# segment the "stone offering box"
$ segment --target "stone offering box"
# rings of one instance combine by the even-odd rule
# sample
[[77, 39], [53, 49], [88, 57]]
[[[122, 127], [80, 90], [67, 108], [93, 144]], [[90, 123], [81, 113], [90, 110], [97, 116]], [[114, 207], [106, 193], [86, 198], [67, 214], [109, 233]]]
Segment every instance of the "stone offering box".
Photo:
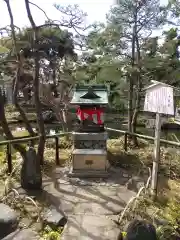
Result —
[[77, 113], [78, 126], [75, 132], [73, 132], [72, 136], [74, 144], [74, 149], [72, 155], [72, 165], [68, 176], [77, 177], [104, 177], [108, 176], [107, 167], [108, 167], [107, 154], [107, 149], [106, 144], [108, 137], [107, 133], [104, 128], [104, 110], [108, 103], [108, 92], [106, 87], [101, 85], [93, 86], [89, 86], [77, 86], [74, 91], [74, 94], [72, 99], [71, 104], [78, 106]]

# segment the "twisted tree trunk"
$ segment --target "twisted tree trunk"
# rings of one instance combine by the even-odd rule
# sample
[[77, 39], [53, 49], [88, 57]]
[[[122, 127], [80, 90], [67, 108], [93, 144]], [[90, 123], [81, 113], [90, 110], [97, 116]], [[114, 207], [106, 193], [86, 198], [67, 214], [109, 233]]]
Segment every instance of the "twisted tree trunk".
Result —
[[18, 93], [18, 85], [22, 68], [23, 63], [19, 53], [17, 53], [17, 47], [15, 31], [14, 24], [14, 20], [10, 4], [9, 0], [5, 0], [7, 7], [10, 19], [10, 23], [12, 35], [12, 37], [14, 48], [14, 52], [16, 56], [18, 66], [17, 67], [16, 77], [15, 78], [13, 82], [13, 100], [15, 105], [21, 116], [27, 130], [31, 136], [34, 136], [35, 134], [27, 118], [25, 113], [19, 104], [18, 101], [17, 97]]
[[[8, 140], [13, 140], [14, 138], [12, 134], [10, 129], [9, 128], [8, 123], [5, 116], [4, 103], [4, 97], [1, 92], [0, 90], [0, 103], [1, 101], [0, 108], [0, 124]], [[23, 147], [19, 144], [13, 144], [13, 147], [18, 151], [19, 151], [23, 159], [25, 159], [26, 153], [26, 151], [24, 147]]]
[[26, 130], [28, 131], [31, 136], [35, 136], [35, 132], [33, 130], [29, 121], [28, 120], [24, 111], [18, 102], [18, 93], [19, 83], [21, 71], [21, 67], [22, 63], [20, 58], [19, 60], [16, 74], [16, 76], [13, 83], [13, 102], [17, 110], [18, 110], [25, 125]]
[[39, 70], [40, 66], [39, 61], [39, 53], [37, 49], [34, 47], [38, 45], [38, 28], [37, 28], [32, 16], [30, 9], [29, 2], [28, 0], [25, 0], [25, 4], [28, 17], [31, 24], [34, 36], [32, 47], [32, 48], [34, 52], [34, 57], [35, 69], [33, 85], [34, 87], [34, 93], [35, 107], [37, 116], [37, 120], [40, 136], [38, 147], [38, 151], [37, 156], [41, 164], [43, 164], [44, 153], [45, 143], [46, 138], [45, 133], [44, 123], [42, 113], [42, 108], [39, 95]]

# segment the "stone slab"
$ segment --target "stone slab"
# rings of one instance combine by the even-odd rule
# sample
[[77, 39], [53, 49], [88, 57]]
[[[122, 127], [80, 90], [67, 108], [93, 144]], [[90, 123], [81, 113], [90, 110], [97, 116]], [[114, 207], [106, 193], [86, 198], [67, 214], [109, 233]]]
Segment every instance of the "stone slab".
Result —
[[62, 240], [117, 240], [120, 231], [117, 225], [111, 220], [104, 216], [84, 215], [75, 215], [69, 217], [68, 222], [65, 228], [61, 237]]
[[14, 232], [10, 234], [1, 240], [37, 240], [41, 238], [33, 231], [34, 230], [28, 229], [19, 230], [21, 229], [17, 230]]
[[2, 203], [0, 205], [0, 239], [1, 239], [12, 232], [16, 230], [18, 225], [18, 217], [15, 211], [9, 207], [9, 206]]
[[62, 186], [57, 186], [57, 189], [54, 188], [53, 184], [48, 185], [44, 186], [44, 193], [47, 199], [52, 205], [56, 206], [56, 208], [57, 210], [65, 212], [65, 214], [72, 213], [74, 209], [74, 205], [77, 203], [73, 201], [75, 199], [73, 198], [74, 192], [72, 191], [65, 190], [61, 192], [60, 191], [60, 187]]
[[117, 203], [109, 202], [111, 203], [103, 203], [93, 202], [79, 203], [75, 206], [74, 211], [75, 214], [80, 214], [78, 213], [85, 214], [92, 214], [92, 212], [95, 213], [100, 216], [105, 215], [107, 216], [108, 215], [118, 214], [124, 209], [122, 204], [119, 200], [119, 204]]
[[74, 144], [74, 148], [77, 149], [102, 149], [106, 150], [107, 148], [107, 141], [105, 140], [75, 140], [73, 144]]
[[72, 153], [74, 155], [107, 155], [107, 151], [103, 149], [74, 149]]
[[[109, 171], [110, 174], [108, 178], [97, 177], [97, 178], [84, 177], [82, 178], [78, 177], [74, 178], [70, 178], [67, 176], [69, 169], [67, 168], [63, 170], [61, 168], [57, 168], [55, 172], [56, 184], [50, 184], [45, 186], [45, 191], [51, 196], [52, 200], [57, 207], [64, 211], [67, 216], [68, 221], [62, 234], [61, 240], [116, 240], [120, 231], [118, 227], [113, 221], [117, 221], [117, 216], [124, 208], [127, 203], [136, 193], [127, 189], [121, 182], [124, 182], [123, 170], [121, 169], [115, 171]], [[125, 179], [127, 182], [127, 177]]]
[[53, 228], [56, 229], [58, 227], [63, 227], [67, 222], [67, 218], [66, 218], [64, 213], [61, 209], [61, 211], [56, 209], [55, 207], [51, 206], [47, 210], [43, 215], [43, 222], [47, 225], [51, 226], [52, 230]]
[[[75, 175], [72, 173], [76, 173], [76, 176], [83, 174], [82, 177], [84, 176], [88, 176], [92, 175], [93, 171], [95, 176], [99, 176], [105, 173], [107, 168], [107, 154], [106, 150], [100, 149], [75, 149], [72, 154], [72, 167], [73, 171], [71, 173], [71, 170], [69, 176], [71, 175]], [[97, 174], [96, 172], [97, 170]], [[101, 173], [102, 170], [102, 174]], [[79, 171], [79, 175], [78, 173]]]
[[[98, 177], [103, 178], [107, 178], [109, 177], [109, 173], [105, 170], [90, 170], [85, 169], [79, 170], [78, 168], [78, 170], [71, 168], [68, 174], [69, 177], [74, 178], [96, 178]], [[105, 167], [103, 168], [105, 169]]]
[[97, 140], [107, 140], [108, 138], [108, 134], [107, 132], [91, 133], [87, 133], [73, 132], [72, 135], [73, 140], [90, 140], [88, 141]]

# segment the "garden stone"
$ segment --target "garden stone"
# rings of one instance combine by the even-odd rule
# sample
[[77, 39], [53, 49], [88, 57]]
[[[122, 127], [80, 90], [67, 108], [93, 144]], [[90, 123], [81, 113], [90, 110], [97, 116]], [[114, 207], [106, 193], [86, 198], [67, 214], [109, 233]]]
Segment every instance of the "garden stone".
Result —
[[62, 211], [58, 210], [55, 210], [57, 209], [53, 207], [49, 207], [51, 208], [47, 210], [43, 215], [43, 219], [44, 223], [49, 225], [53, 230], [53, 228], [62, 227], [67, 223], [67, 219]]
[[18, 230], [10, 234], [1, 240], [38, 240], [39, 238], [35, 232], [33, 230], [29, 229], [25, 229], [21, 230]]
[[2, 238], [16, 230], [18, 225], [18, 218], [16, 212], [8, 206], [2, 203], [0, 205], [0, 239], [2, 239]]
[[141, 187], [144, 187], [144, 183], [140, 177], [135, 176], [131, 178], [131, 180], [130, 178], [126, 184], [127, 189], [130, 190], [138, 192]]
[[26, 154], [26, 158], [23, 161], [21, 171], [21, 187], [27, 190], [40, 190], [42, 187], [42, 175], [41, 170], [40, 163], [38, 160], [36, 152], [34, 148], [32, 147], [30, 147]]

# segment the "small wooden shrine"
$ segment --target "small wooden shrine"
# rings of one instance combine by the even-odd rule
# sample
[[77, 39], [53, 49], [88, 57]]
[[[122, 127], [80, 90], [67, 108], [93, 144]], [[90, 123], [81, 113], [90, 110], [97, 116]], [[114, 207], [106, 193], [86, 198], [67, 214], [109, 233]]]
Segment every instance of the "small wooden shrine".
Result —
[[93, 86], [85, 85], [87, 86], [77, 86], [74, 90], [74, 94], [71, 103], [73, 105], [80, 106], [77, 110], [77, 118], [78, 122], [76, 130], [73, 133], [74, 149], [72, 155], [72, 165], [70, 170], [69, 175], [73, 177], [107, 177], [107, 151], [106, 142], [108, 137], [107, 133], [104, 128], [104, 112], [105, 108], [108, 104], [108, 92], [106, 86], [99, 85]]

